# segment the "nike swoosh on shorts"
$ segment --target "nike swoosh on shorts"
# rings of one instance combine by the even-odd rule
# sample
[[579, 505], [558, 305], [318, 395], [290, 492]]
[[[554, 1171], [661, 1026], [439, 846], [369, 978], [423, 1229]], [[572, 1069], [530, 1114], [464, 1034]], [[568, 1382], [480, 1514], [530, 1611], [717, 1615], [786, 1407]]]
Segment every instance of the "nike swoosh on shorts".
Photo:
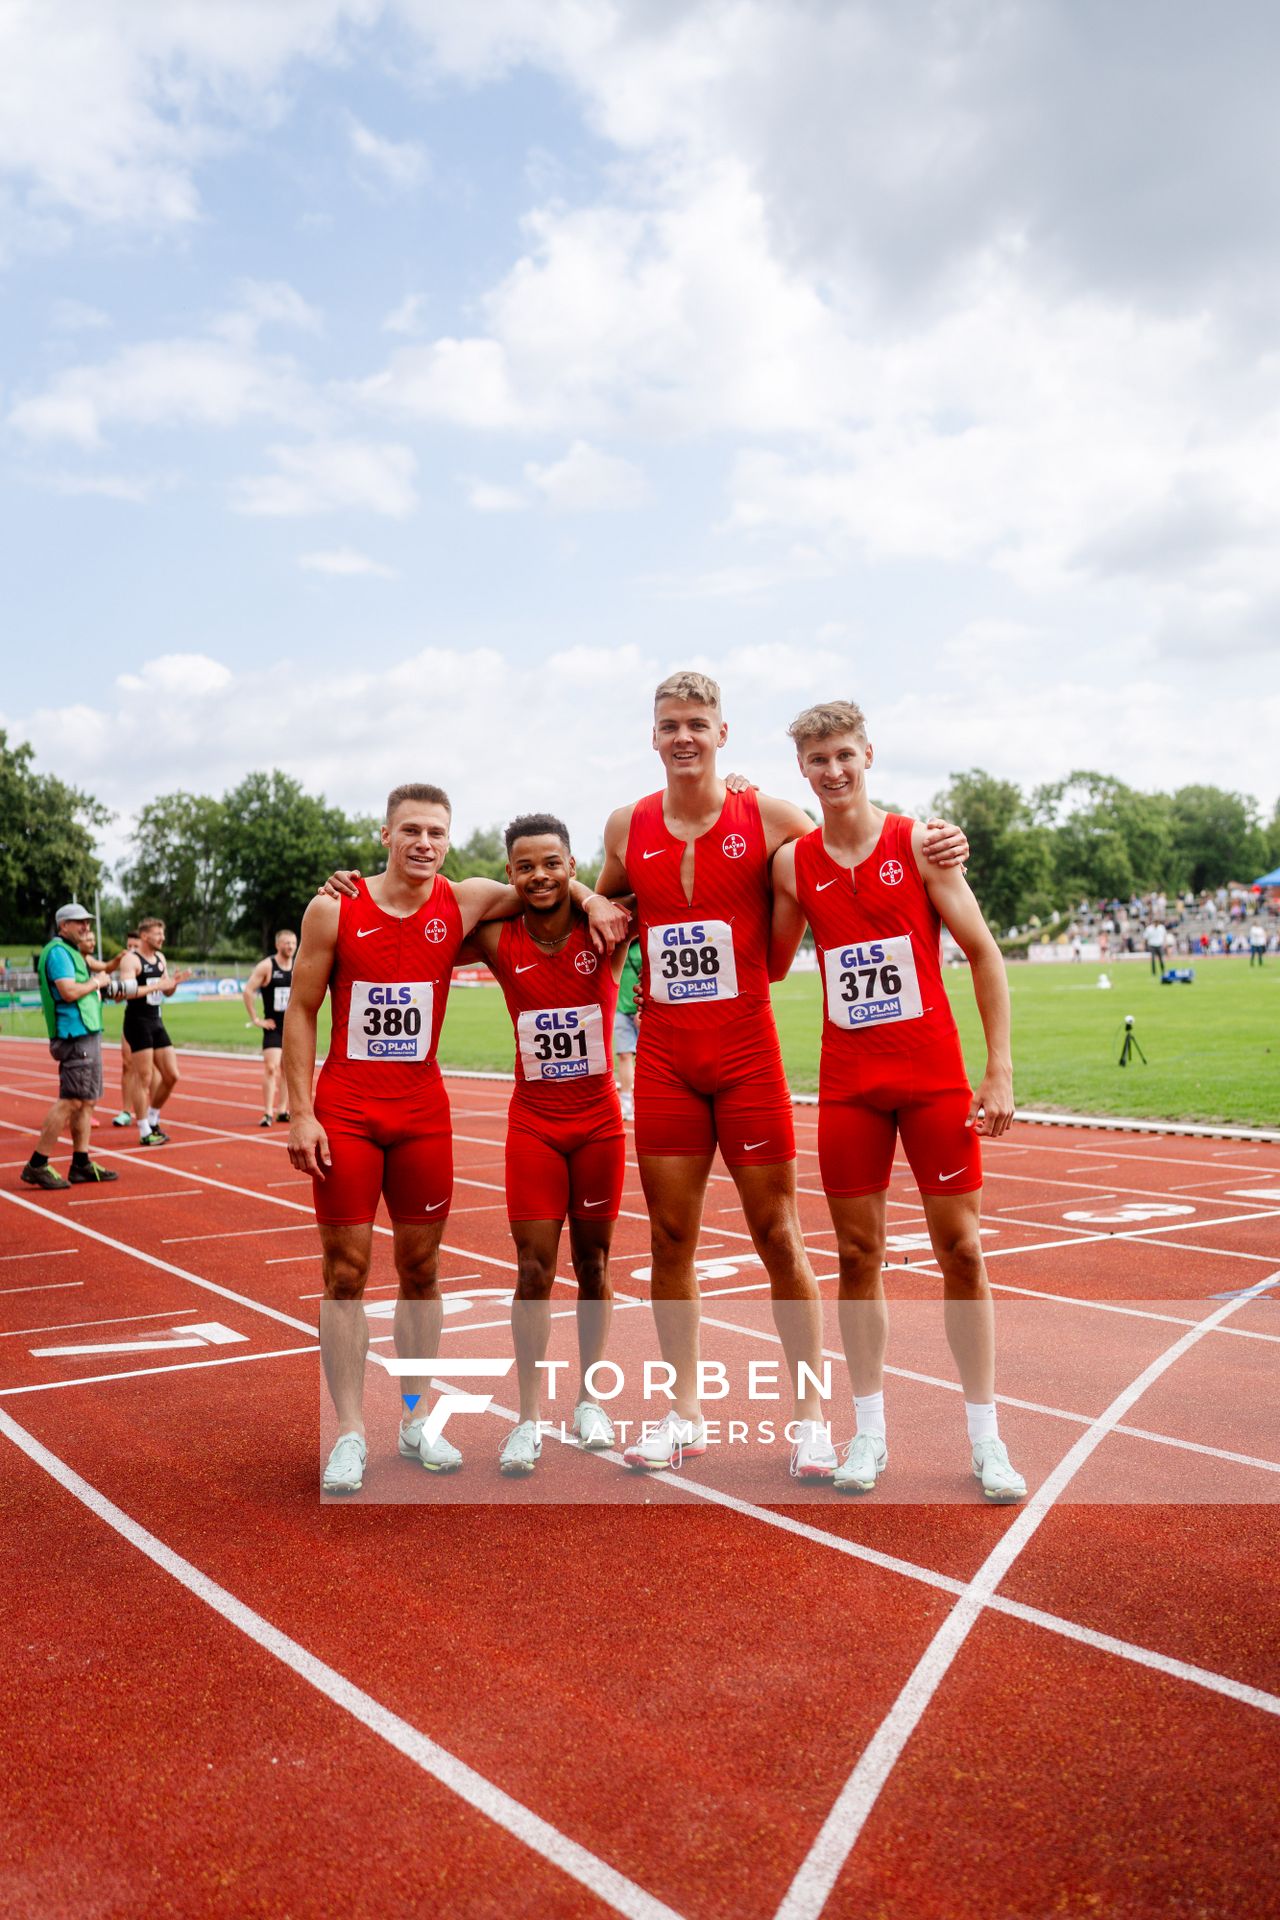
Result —
[[744, 1143], [744, 1151], [750, 1151], [768, 1144], [768, 1137], [758, 1142], [748, 1143]]
[[429, 1212], [435, 1211], [445, 1206], [448, 1202], [448, 1195], [440, 1201], [435, 1203], [431, 1203], [425, 1206], [424, 1211]]
[[963, 1167], [950, 1173], [938, 1176], [940, 1182], [946, 1182], [959, 1176], [967, 1170]]
[[581, 1204], [586, 1208], [591, 1208], [604, 1205], [607, 1201], [603, 1200], [585, 1201]]

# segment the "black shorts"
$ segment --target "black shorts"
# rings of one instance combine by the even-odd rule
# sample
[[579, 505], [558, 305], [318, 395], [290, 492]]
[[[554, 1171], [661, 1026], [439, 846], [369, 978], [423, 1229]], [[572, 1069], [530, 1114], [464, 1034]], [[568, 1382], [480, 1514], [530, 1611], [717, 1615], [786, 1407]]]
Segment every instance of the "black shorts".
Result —
[[94, 1101], [101, 1096], [103, 1085], [100, 1032], [93, 1032], [70, 1038], [58, 1038], [50, 1041], [50, 1053], [59, 1064], [59, 1097], [65, 1100]]
[[264, 1029], [262, 1033], [262, 1044], [263, 1050], [278, 1050], [282, 1048], [283, 1040], [283, 1023], [278, 1021], [274, 1029]]
[[126, 1006], [123, 1029], [123, 1036], [134, 1052], [150, 1049], [167, 1048], [173, 1044], [161, 1017], [148, 1011], [142, 1012], [132, 1004]]

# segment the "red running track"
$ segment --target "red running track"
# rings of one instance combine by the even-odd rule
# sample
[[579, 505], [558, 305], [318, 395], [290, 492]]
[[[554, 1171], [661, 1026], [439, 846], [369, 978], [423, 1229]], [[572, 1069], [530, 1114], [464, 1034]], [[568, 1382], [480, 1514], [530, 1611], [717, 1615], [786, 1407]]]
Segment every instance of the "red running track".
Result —
[[[10, 1646], [0, 1914], [18, 1916], [590, 1915], [775, 1916], [1260, 1916], [1276, 1912], [1280, 1667], [1276, 1615], [1279, 1312], [1280, 1150], [1264, 1144], [1022, 1128], [988, 1154], [987, 1251], [1002, 1318], [1002, 1430], [1033, 1484], [1023, 1510], [984, 1510], [967, 1480], [962, 1416], [937, 1322], [922, 1306], [898, 1309], [889, 1396], [896, 1494], [851, 1506], [819, 1490], [742, 1479], [721, 1449], [621, 1504], [533, 1504], [524, 1485], [502, 1504], [394, 1504], [390, 1414], [372, 1434], [368, 1497], [340, 1507], [318, 1501], [318, 1266], [307, 1197], [276, 1134], [256, 1131], [257, 1063], [185, 1056], [167, 1150], [146, 1153], [101, 1127], [94, 1148], [123, 1174], [108, 1190], [40, 1196], [17, 1181], [52, 1086], [42, 1046], [0, 1047], [0, 1421]], [[503, 1085], [453, 1083], [459, 1178], [443, 1266], [453, 1352], [485, 1349], [511, 1272], [501, 1191]], [[731, 1182], [712, 1186], [703, 1239], [709, 1315], [746, 1343], [764, 1297]], [[909, 1176], [894, 1176], [891, 1293], [905, 1304], [937, 1295]], [[800, 1109], [802, 1218], [825, 1295], [834, 1293], [832, 1240], [816, 1178], [812, 1110]], [[616, 1244], [615, 1285], [643, 1296], [647, 1225], [633, 1169]], [[553, 1446], [539, 1471], [569, 1489], [588, 1464]], [[378, 1238], [371, 1300], [394, 1294], [386, 1237]], [[489, 1484], [484, 1446], [450, 1488]], [[617, 1317], [619, 1341], [639, 1339], [643, 1307]]]

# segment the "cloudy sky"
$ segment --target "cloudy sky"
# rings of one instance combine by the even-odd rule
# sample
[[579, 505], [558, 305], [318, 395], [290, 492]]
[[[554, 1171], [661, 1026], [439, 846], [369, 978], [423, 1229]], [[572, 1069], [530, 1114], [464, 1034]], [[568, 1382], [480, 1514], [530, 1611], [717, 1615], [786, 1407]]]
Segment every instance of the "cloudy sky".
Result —
[[702, 664], [723, 679], [734, 763], [779, 792], [799, 793], [781, 729], [812, 698], [851, 693], [871, 713], [885, 796], [921, 806], [953, 769], [978, 765], [1028, 784], [1086, 765], [1150, 786], [1206, 780], [1253, 791], [1269, 811], [1279, 787], [1280, 121], [1274, 107], [1280, 13], [1264, 0], [1059, 0], [270, 0], [0, 0], [0, 616], [5, 638], [0, 724], [119, 811], [112, 851], [146, 798], [179, 786], [217, 792], [253, 766], [280, 765], [351, 809], [375, 808], [390, 781], [424, 776], [451, 788], [460, 830], [552, 803], [592, 845], [607, 808], [658, 783], [647, 732], [651, 684], [674, 665]]

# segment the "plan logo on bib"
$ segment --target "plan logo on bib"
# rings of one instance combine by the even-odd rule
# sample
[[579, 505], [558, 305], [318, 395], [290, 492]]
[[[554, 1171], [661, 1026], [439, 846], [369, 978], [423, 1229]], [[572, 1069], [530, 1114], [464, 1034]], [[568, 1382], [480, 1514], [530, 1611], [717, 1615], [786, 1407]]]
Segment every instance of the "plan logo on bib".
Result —
[[575, 956], [574, 965], [576, 970], [583, 975], [593, 974], [597, 969], [598, 963], [596, 953], [584, 950]]
[[896, 886], [902, 882], [904, 875], [903, 867], [895, 858], [883, 863], [879, 870], [879, 877], [884, 884], [891, 886]]
[[447, 927], [445, 922], [439, 919], [433, 919], [424, 925], [424, 936], [431, 944], [438, 944], [444, 941], [447, 936]]
[[722, 844], [722, 849], [727, 858], [738, 859], [745, 855], [747, 849], [745, 837], [738, 834], [730, 834], [724, 837]]

